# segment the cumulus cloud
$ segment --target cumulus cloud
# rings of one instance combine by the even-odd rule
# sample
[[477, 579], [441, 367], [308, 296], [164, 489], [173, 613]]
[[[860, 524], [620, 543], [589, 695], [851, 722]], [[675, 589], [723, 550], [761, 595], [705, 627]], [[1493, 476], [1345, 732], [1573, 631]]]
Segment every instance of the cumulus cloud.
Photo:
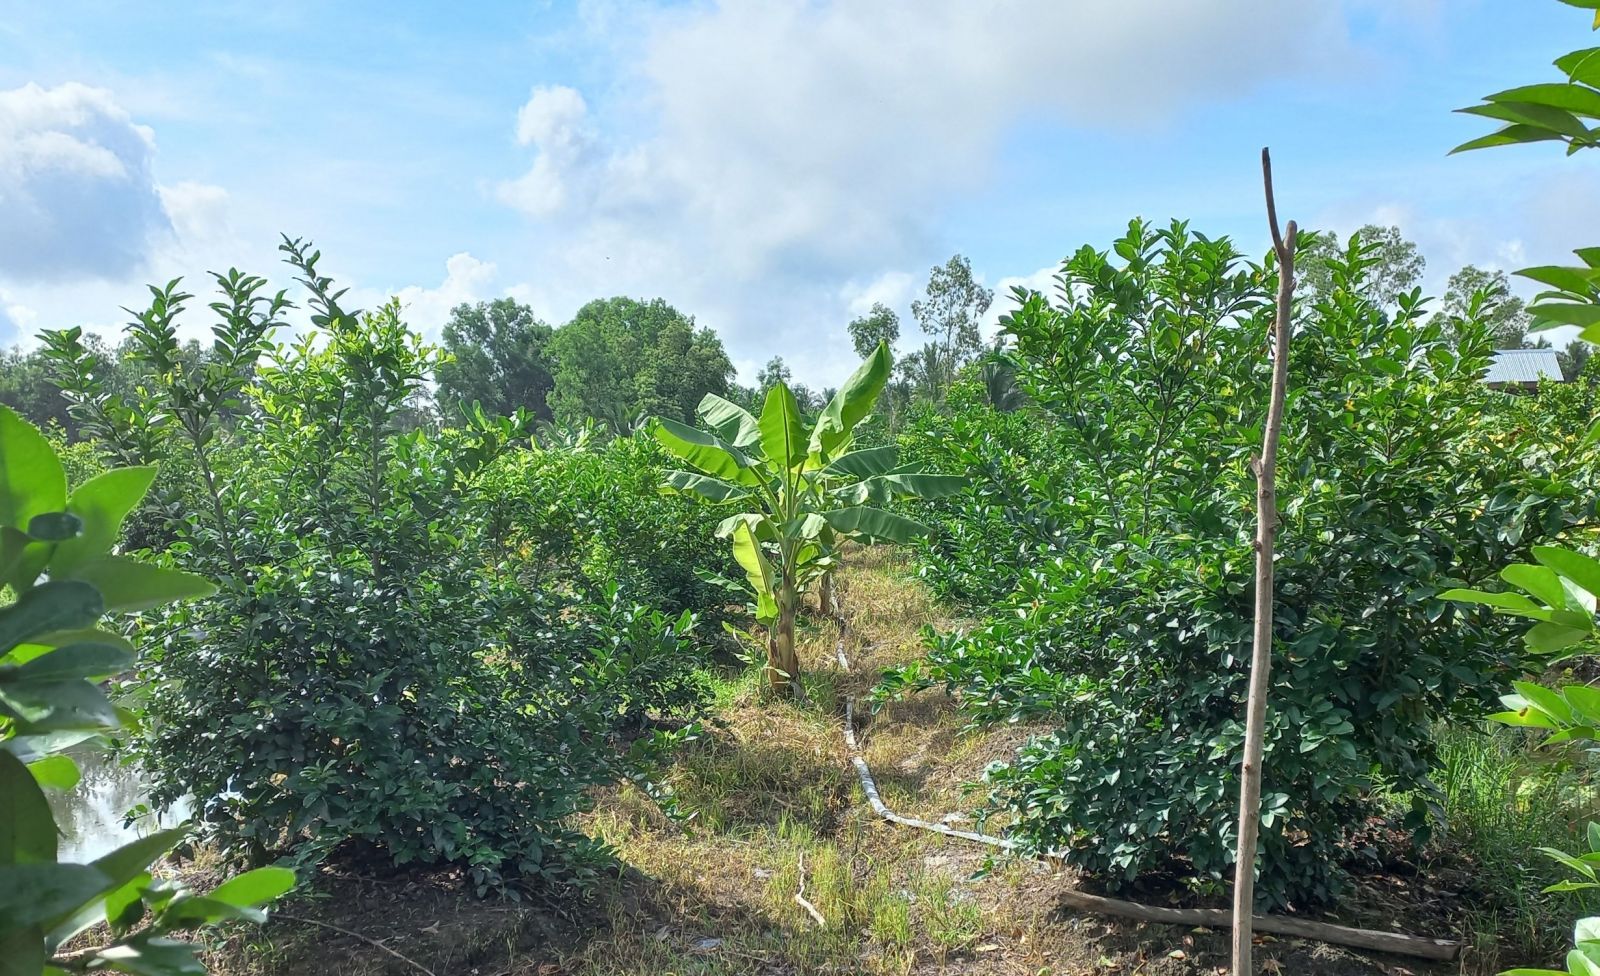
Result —
[[172, 228], [153, 174], [154, 138], [151, 129], [135, 123], [107, 91], [72, 82], [48, 89], [32, 83], [0, 93], [0, 227], [0, 274], [13, 279], [113, 278], [129, 273], [143, 264], [152, 240]]
[[[617, 39], [613, 63], [636, 65], [619, 101], [647, 116], [648, 138], [624, 143], [605, 140], [582, 94], [568, 87], [537, 87], [516, 118], [516, 140], [535, 152], [526, 171], [498, 186], [498, 198], [534, 218], [550, 248], [540, 259], [573, 291], [676, 293], [738, 345], [794, 348], [798, 373], [835, 379], [848, 367], [848, 345], [815, 341], [822, 329], [839, 332], [860, 297], [846, 282], [885, 280], [942, 259], [941, 201], [985, 184], [1005, 136], [1020, 126], [1041, 123], [1127, 130], [1157, 128], [1196, 102], [1246, 95], [1271, 80], [1353, 62], [1345, 17], [1350, 5], [1247, 0], [1192, 5], [1149, 0], [1064, 4], [1047, 0], [1004, 0], [986, 5], [954, 0], [894, 0], [866, 5], [830, 0], [726, 0], [633, 17]], [[1297, 59], [1261, 57], [1259, 52], [1287, 49], [1308, 52]]]
[[446, 260], [446, 276], [436, 289], [410, 285], [395, 293], [402, 306], [407, 324], [432, 339], [437, 339], [452, 310], [456, 305], [484, 300], [488, 293], [488, 285], [496, 278], [497, 270], [495, 263], [483, 261], [466, 252], [460, 252]]

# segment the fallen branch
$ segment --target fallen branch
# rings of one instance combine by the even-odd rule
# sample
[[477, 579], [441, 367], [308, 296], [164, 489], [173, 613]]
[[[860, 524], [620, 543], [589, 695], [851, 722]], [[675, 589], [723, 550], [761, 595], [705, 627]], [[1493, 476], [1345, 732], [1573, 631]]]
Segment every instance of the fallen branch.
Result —
[[413, 967], [428, 976], [438, 976], [435, 973], [415, 960], [399, 952], [380, 941], [352, 930], [314, 919], [296, 916], [274, 910], [269, 917], [321, 927], [355, 938], [381, 950]]
[[826, 927], [826, 919], [814, 905], [804, 897], [805, 883], [804, 851], [799, 854], [798, 868], [799, 874], [799, 889], [792, 899], [799, 905], [808, 912], [820, 927]]
[[[1252, 915], [1253, 928], [1258, 931], [1435, 960], [1454, 960], [1463, 948], [1458, 942], [1274, 916]], [[1226, 909], [1184, 909], [1164, 908], [1097, 896], [1067, 888], [1059, 893], [1063, 902], [1081, 910], [1164, 924], [1221, 928], [1233, 928], [1233, 912]], [[896, 814], [884, 804], [855, 734], [853, 701], [846, 696], [843, 734], [851, 760], [873, 812], [886, 821], [1013, 852], [1018, 850], [1018, 844], [1005, 838], [952, 828], [946, 825]], [[834, 651], [840, 667], [847, 672], [852, 669], [844, 650], [846, 623], [835, 593], [829, 609], [839, 629]], [[1043, 854], [1038, 860], [1059, 861], [1059, 857]]]
[[[1320, 922], [1265, 915], [1252, 915], [1252, 923], [1255, 930], [1392, 953], [1438, 960], [1454, 960], [1460, 952], [1460, 943], [1449, 940], [1418, 937], [1399, 933], [1361, 929]], [[1061, 892], [1061, 899], [1074, 908], [1095, 913], [1121, 916], [1163, 924], [1228, 928], [1233, 925], [1233, 911], [1226, 909], [1183, 909], [1158, 907], [1103, 897], [1069, 889]]]

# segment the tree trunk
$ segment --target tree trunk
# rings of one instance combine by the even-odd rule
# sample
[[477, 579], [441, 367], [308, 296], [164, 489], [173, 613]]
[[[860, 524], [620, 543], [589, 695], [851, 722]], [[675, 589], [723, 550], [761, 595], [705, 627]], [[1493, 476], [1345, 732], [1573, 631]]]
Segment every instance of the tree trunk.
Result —
[[834, 581], [834, 572], [830, 570], [822, 576], [819, 597], [820, 609], [825, 616], [833, 614], [835, 606], [834, 598], [835, 594]]
[[1255, 860], [1260, 821], [1263, 739], [1272, 658], [1274, 598], [1274, 545], [1277, 520], [1275, 482], [1276, 462], [1283, 418], [1287, 381], [1297, 226], [1289, 221], [1286, 235], [1280, 235], [1274, 201], [1269, 153], [1263, 148], [1262, 161], [1268, 219], [1279, 269], [1279, 279], [1273, 336], [1272, 376], [1262, 453], [1252, 464], [1257, 476], [1257, 529], [1255, 541], [1255, 586], [1253, 647], [1246, 721], [1246, 733], [1241, 770], [1240, 807], [1234, 895], [1233, 976], [1254, 976], [1252, 953]]
[[784, 585], [778, 591], [779, 615], [769, 634], [769, 658], [767, 671], [769, 689], [774, 696], [784, 698], [796, 696], [798, 686], [799, 668], [794, 639], [794, 627], [797, 599], [792, 586]]

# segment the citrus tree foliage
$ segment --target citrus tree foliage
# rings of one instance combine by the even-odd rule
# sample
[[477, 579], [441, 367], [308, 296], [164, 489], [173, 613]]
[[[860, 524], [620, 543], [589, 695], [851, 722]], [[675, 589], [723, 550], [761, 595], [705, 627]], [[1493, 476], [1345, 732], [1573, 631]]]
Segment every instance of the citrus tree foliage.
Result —
[[[172, 338], [190, 300], [175, 284], [159, 289], [129, 329], [153, 374], [135, 407], [189, 457], [197, 513], [174, 524], [185, 559], [221, 581], [217, 599], [169, 611], [148, 625], [160, 648], [142, 667], [149, 717], [136, 747], [154, 778], [157, 804], [193, 795], [206, 831], [224, 852], [257, 861], [288, 852], [302, 861], [324, 856], [395, 864], [457, 864], [479, 890], [586, 883], [604, 853], [565, 821], [587, 803], [586, 789], [623, 773], [627, 757], [611, 733], [628, 717], [664, 708], [682, 698], [663, 674], [694, 664], [693, 616], [655, 614], [612, 585], [581, 594], [530, 569], [487, 514], [501, 489], [485, 476], [511, 452], [526, 452], [533, 417], [489, 418], [478, 410], [459, 427], [428, 435], [408, 424], [414, 398], [442, 357], [406, 326], [394, 301], [368, 313], [346, 308], [310, 246], [290, 240], [282, 247], [305, 293], [314, 331], [286, 344], [273, 343], [272, 331], [290, 301], [247, 275], [221, 275], [212, 353], [198, 370], [171, 359]], [[61, 382], [87, 411], [96, 408], [93, 389], [73, 389], [74, 373], [64, 368]], [[63, 364], [77, 356], [67, 335], [56, 339]]]
[[796, 693], [799, 667], [794, 647], [794, 619], [803, 593], [835, 567], [842, 540], [904, 542], [926, 530], [919, 524], [879, 507], [897, 496], [936, 497], [959, 489], [962, 479], [926, 473], [919, 464], [900, 465], [894, 445], [854, 450], [854, 429], [868, 414], [888, 380], [892, 358], [882, 342], [813, 420], [804, 416], [790, 388], [780, 381], [770, 389], [759, 417], [724, 398], [708, 393], [698, 410], [705, 429], [696, 429], [667, 417], [656, 418], [652, 433], [669, 452], [695, 469], [670, 472], [666, 484], [670, 489], [694, 493], [715, 502], [751, 508], [722, 519], [716, 535], [730, 540], [755, 602], [756, 619], [769, 629], [767, 674], [770, 688], [777, 694]]
[[660, 491], [661, 473], [673, 458], [649, 435], [643, 432], [599, 443], [593, 438], [574, 446], [502, 453], [478, 475], [487, 537], [497, 542], [504, 559], [547, 586], [568, 588], [599, 600], [610, 585], [617, 583], [632, 600], [671, 612], [714, 608], [729, 601], [727, 587], [706, 572], [727, 562], [726, 545], [715, 537], [706, 502], [694, 496]]
[[443, 329], [443, 347], [448, 356], [436, 367], [437, 397], [440, 407], [453, 417], [476, 403], [491, 415], [511, 415], [525, 409], [539, 419], [549, 421], [553, 416], [547, 401], [554, 385], [553, 366], [548, 349], [554, 329], [536, 319], [531, 308], [508, 297], [493, 301], [456, 305]]
[[[1426, 263], [1416, 244], [1403, 236], [1399, 227], [1366, 224], [1350, 235], [1361, 241], [1371, 263], [1362, 286], [1367, 296], [1381, 307], [1392, 308], [1420, 282]], [[1341, 243], [1336, 233], [1326, 232], [1305, 236], [1297, 264], [1298, 285], [1307, 296], [1317, 296], [1333, 288], [1333, 264], [1340, 260], [1349, 248], [1349, 241]]]
[[[123, 717], [101, 685], [134, 666], [134, 646], [114, 631], [100, 628], [104, 616], [148, 610], [176, 601], [208, 596], [216, 589], [201, 577], [114, 553], [123, 519], [137, 506], [156, 475], [151, 468], [115, 468], [69, 489], [63, 466], [45, 438], [10, 409], [0, 405], [0, 615], [0, 941], [0, 974], [23, 976], [74, 969], [157, 975], [203, 973], [192, 946], [172, 934], [228, 919], [264, 920], [263, 906], [294, 884], [292, 871], [267, 867], [233, 878], [204, 895], [153, 877], [149, 867], [190, 833], [184, 826], [157, 831], [86, 864], [57, 863], [59, 831], [43, 790], [70, 791], [79, 781], [79, 769], [68, 751], [119, 730]], [[68, 940], [103, 922], [109, 931], [93, 951], [58, 960], [56, 954]]]
[[[987, 772], [991, 803], [1010, 814], [1016, 839], [1121, 883], [1177, 863], [1202, 886], [1231, 874], [1238, 767], [1251, 633], [1253, 487], [1248, 461], [1258, 441], [1270, 364], [1262, 357], [1276, 272], [1245, 261], [1227, 240], [1135, 221], [1108, 253], [1084, 247], [1061, 268], [1059, 300], [1020, 292], [1018, 310], [1003, 322], [1033, 408], [1002, 415], [975, 398], [948, 420], [927, 420], [926, 461], [965, 466], [974, 489], [924, 511], [937, 527], [926, 562], [941, 590], [988, 600], [1000, 589], [992, 567], [1020, 564], [1014, 591], [979, 629], [936, 636], [927, 662], [890, 674], [883, 692], [943, 682], [979, 721], [1044, 720], [1057, 726]], [[1451, 337], [1408, 295], [1391, 318], [1364, 287], [1371, 256], [1358, 239], [1330, 263], [1330, 288], [1299, 308], [1280, 476], [1274, 683], [1266, 746], [1260, 896], [1265, 908], [1328, 898], [1338, 889], [1341, 860], [1371, 815], [1367, 792], [1378, 784], [1427, 792], [1432, 722], [1447, 712], [1472, 713], [1519, 658], [1498, 621], [1462, 616], [1439, 597], [1441, 576], [1474, 580], [1591, 507], [1531, 468], [1526, 448], [1495, 425], [1497, 396], [1478, 382], [1491, 348], [1482, 323], [1462, 322]]]
[[557, 421], [576, 424], [587, 418], [599, 419], [617, 432], [630, 431], [641, 418], [658, 414], [684, 421], [691, 420], [699, 400], [708, 393], [728, 395], [734, 371], [717, 334], [708, 328], [695, 328], [693, 320], [659, 298], [646, 302], [622, 297], [593, 301], [582, 307], [570, 322], [557, 330], [548, 348], [557, 363], [551, 407]]

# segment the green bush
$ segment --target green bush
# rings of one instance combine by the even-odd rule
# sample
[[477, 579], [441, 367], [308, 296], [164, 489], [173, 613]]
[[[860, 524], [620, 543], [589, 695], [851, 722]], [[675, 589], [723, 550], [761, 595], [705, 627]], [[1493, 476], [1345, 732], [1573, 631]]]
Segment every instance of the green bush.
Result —
[[[513, 513], [528, 523], [499, 521], [509, 457], [533, 457], [523, 419], [473, 417], [461, 428], [431, 434], [416, 428], [416, 397], [440, 356], [406, 327], [394, 302], [370, 313], [348, 312], [306, 248], [292, 241], [284, 246], [309, 293], [314, 331], [285, 346], [269, 343], [287, 298], [264, 296], [262, 279], [223, 274], [214, 352], [195, 364], [174, 354], [175, 330], [188, 297], [169, 285], [129, 330], [153, 378], [136, 413], [167, 418], [167, 441], [186, 451], [201, 514], [176, 522], [174, 552], [220, 579], [217, 599], [168, 612], [147, 625], [160, 647], [140, 673], [148, 722], [135, 748], [154, 777], [158, 803], [191, 796], [207, 835], [225, 852], [257, 862], [278, 855], [459, 867], [479, 891], [581, 888], [591, 879], [605, 852], [567, 823], [593, 785], [636, 772], [623, 731], [654, 712], [691, 710], [700, 698], [691, 613], [669, 617], [636, 604], [624, 568], [649, 558], [572, 549], [588, 533], [577, 525], [551, 545], [548, 563], [533, 564], [509, 542], [550, 513], [535, 506]], [[544, 454], [552, 485], [586, 463]], [[618, 488], [599, 470], [586, 473], [597, 501]], [[64, 382], [80, 406], [94, 403], [63, 367]], [[75, 358], [68, 336], [55, 339], [63, 365]], [[635, 542], [626, 526], [611, 526], [611, 538]], [[556, 573], [548, 565], [579, 566], [587, 576]], [[663, 521], [649, 530], [666, 540], [674, 527]]]
[[[927, 663], [891, 674], [883, 690], [947, 683], [981, 722], [1026, 718], [1058, 723], [987, 774], [991, 803], [1013, 815], [1013, 833], [1032, 850], [1061, 850], [1070, 861], [1119, 883], [1177, 866], [1201, 887], [1230, 875], [1251, 629], [1254, 485], [1249, 466], [1267, 400], [1265, 342], [1274, 273], [1243, 261], [1228, 241], [1134, 222], [1111, 256], [1085, 247], [1062, 268], [1062, 304], [1029, 294], [1004, 324], [1044, 434], [1019, 434], [998, 414], [986, 425], [971, 408], [949, 425], [966, 439], [949, 452], [1002, 463], [972, 469], [991, 483], [949, 510], [948, 523], [979, 515], [974, 537], [987, 547], [948, 574], [957, 588], [983, 593], [964, 578], [1025, 552], [1023, 581], [982, 628], [935, 637]], [[1427, 792], [1433, 724], [1442, 713], [1475, 713], [1519, 659], [1503, 623], [1458, 611], [1439, 599], [1443, 577], [1474, 580], [1591, 509], [1578, 493], [1543, 476], [1544, 455], [1504, 436], [1500, 397], [1479, 383], [1490, 349], [1481, 325], [1457, 322], [1449, 338], [1412, 293], [1392, 320], [1359, 293], [1368, 260], [1358, 242], [1333, 267], [1334, 288], [1298, 313], [1280, 468], [1275, 667], [1266, 742], [1260, 895], [1264, 908], [1324, 900], [1338, 891], [1342, 864], [1367, 824], [1366, 792], [1378, 784]], [[1032, 462], [1004, 459], [983, 440], [988, 436], [1047, 438]], [[1001, 502], [1017, 532], [1007, 536], [988, 509]]]
[[660, 492], [661, 473], [669, 461], [664, 450], [642, 432], [594, 447], [507, 451], [484, 469], [476, 492], [490, 521], [490, 533], [507, 558], [521, 563], [521, 574], [549, 586], [560, 584], [592, 601], [606, 602], [605, 589], [615, 583], [629, 600], [671, 612], [716, 608], [738, 599], [709, 571], [735, 569], [717, 537], [706, 505], [691, 497]]

